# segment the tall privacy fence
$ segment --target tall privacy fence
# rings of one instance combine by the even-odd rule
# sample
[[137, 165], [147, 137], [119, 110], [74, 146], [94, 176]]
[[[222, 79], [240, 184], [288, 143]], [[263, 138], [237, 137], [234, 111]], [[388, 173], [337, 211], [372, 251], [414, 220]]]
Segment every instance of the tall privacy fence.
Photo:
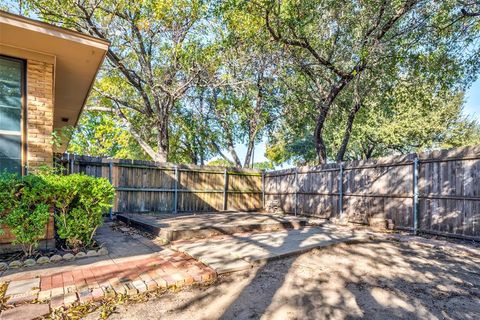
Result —
[[113, 212], [196, 212], [234, 210], [261, 210], [266, 202], [276, 200], [285, 212], [326, 218], [345, 217], [351, 222], [368, 223], [369, 218], [378, 217], [393, 220], [396, 228], [480, 240], [480, 146], [390, 157], [339, 164], [335, 163], [312, 167], [303, 167], [263, 173], [258, 170], [201, 166], [169, 165], [146, 161], [118, 160], [65, 154], [57, 156], [57, 164], [61, 165], [65, 173], [83, 173], [94, 176], [108, 178], [117, 190]]
[[82, 173], [93, 176], [106, 178], [110, 180], [117, 192], [112, 212], [153, 212], [157, 213], [166, 212], [170, 213], [183, 212], [197, 212], [231, 210], [258, 210], [262, 208], [262, 173], [257, 170], [204, 166], [160, 164], [148, 161], [109, 159], [104, 158], [64, 154], [56, 156], [56, 164], [62, 167], [65, 174], [74, 173]]
[[480, 240], [480, 146], [380, 158], [370, 160], [282, 170], [265, 173], [265, 201], [279, 200], [284, 211], [291, 213], [310, 215], [328, 218], [346, 216], [350, 222], [367, 223], [370, 217], [383, 217], [394, 221], [396, 228]]

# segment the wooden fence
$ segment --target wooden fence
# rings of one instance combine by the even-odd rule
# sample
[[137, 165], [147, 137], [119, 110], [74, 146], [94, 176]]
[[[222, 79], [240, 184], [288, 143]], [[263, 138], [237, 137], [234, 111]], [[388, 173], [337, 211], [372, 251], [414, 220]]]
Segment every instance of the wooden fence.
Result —
[[235, 210], [251, 211], [261, 209], [263, 205], [262, 192], [262, 174], [259, 170], [202, 166], [160, 164], [148, 161], [108, 159], [104, 158], [65, 154], [56, 156], [56, 164], [62, 167], [64, 173], [82, 173], [93, 176], [106, 178], [111, 181], [116, 190], [116, 196], [112, 212], [197, 212]]
[[480, 146], [476, 146], [409, 155], [388, 157], [364, 161], [356, 161], [340, 164], [329, 164], [313, 167], [302, 167], [265, 173], [265, 201], [279, 200], [284, 211], [292, 213], [317, 216], [327, 218], [345, 216], [350, 222], [365, 223], [372, 217], [381, 217], [393, 220], [397, 228], [471, 239], [480, 239]]
[[57, 157], [57, 163], [62, 166], [65, 173], [79, 172], [98, 177], [109, 178], [116, 189], [116, 197], [113, 212], [192, 212], [234, 210], [252, 211], [262, 209], [265, 202], [278, 199], [284, 212], [328, 218], [345, 217], [351, 222], [368, 223], [369, 218], [378, 217], [394, 220], [396, 228], [464, 238], [480, 240], [480, 146], [390, 157], [339, 164], [335, 163], [312, 167], [303, 167], [263, 173], [257, 170], [247, 169], [160, 164], [146, 161], [116, 160], [64, 154]]

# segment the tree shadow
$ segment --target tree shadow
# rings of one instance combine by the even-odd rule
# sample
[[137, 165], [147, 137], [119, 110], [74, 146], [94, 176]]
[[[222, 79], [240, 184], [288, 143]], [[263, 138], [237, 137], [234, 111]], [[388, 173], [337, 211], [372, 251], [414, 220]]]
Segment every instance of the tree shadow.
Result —
[[[349, 245], [342, 244], [297, 256], [270, 262], [253, 269], [250, 275], [226, 277], [215, 287], [200, 293], [176, 306], [172, 311], [182, 319], [182, 312], [192, 308], [199, 309], [199, 318], [206, 319], [216, 318], [227, 319], [425, 319], [477, 319], [480, 312], [480, 256], [465, 256], [447, 253], [440, 250], [401, 243], [378, 241], [371, 241]], [[200, 312], [214, 304], [222, 310], [213, 317]]]

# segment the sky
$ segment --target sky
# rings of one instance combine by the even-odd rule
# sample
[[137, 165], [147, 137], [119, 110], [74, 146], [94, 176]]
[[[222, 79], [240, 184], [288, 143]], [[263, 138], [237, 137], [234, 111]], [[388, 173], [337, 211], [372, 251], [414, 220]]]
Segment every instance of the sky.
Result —
[[[467, 90], [466, 95], [466, 100], [464, 108], [464, 114], [470, 115], [473, 118], [477, 119], [478, 122], [480, 122], [480, 78], [475, 82], [473, 83], [471, 87]], [[266, 157], [265, 159], [266, 142], [265, 140], [255, 146], [254, 162], [260, 162], [267, 161]], [[241, 160], [245, 159], [246, 146], [240, 145], [235, 148]]]

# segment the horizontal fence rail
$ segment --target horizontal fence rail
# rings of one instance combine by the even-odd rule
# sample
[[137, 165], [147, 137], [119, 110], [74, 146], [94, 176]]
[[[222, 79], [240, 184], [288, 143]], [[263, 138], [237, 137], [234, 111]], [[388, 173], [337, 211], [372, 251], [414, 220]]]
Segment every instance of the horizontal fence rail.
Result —
[[251, 211], [269, 207], [271, 201], [279, 203], [284, 212], [327, 218], [344, 218], [351, 222], [367, 224], [373, 218], [391, 219], [397, 229], [470, 239], [480, 240], [480, 146], [476, 146], [350, 162], [334, 163], [311, 167], [303, 167], [267, 172], [249, 169], [161, 164], [153, 162], [109, 159], [65, 154], [57, 156], [56, 163], [67, 173], [80, 173], [109, 179], [117, 190], [113, 212], [191, 212], [237, 210]]
[[199, 212], [233, 210], [252, 211], [262, 209], [263, 203], [262, 172], [257, 170], [249, 169], [163, 164], [146, 161], [111, 159], [67, 154], [56, 155], [56, 164], [62, 169], [64, 174], [77, 173], [82, 173], [93, 176], [106, 178], [110, 180], [116, 191], [116, 196], [112, 213], [129, 212], [173, 213], [178, 212]]
[[370, 219], [379, 217], [392, 220], [396, 228], [462, 238], [480, 240], [480, 146], [476, 146], [367, 160], [328, 164], [312, 167], [303, 167], [266, 172], [264, 179], [264, 198], [268, 207], [269, 200], [279, 202], [286, 213], [309, 215], [327, 218], [345, 218], [351, 222], [367, 224]]

